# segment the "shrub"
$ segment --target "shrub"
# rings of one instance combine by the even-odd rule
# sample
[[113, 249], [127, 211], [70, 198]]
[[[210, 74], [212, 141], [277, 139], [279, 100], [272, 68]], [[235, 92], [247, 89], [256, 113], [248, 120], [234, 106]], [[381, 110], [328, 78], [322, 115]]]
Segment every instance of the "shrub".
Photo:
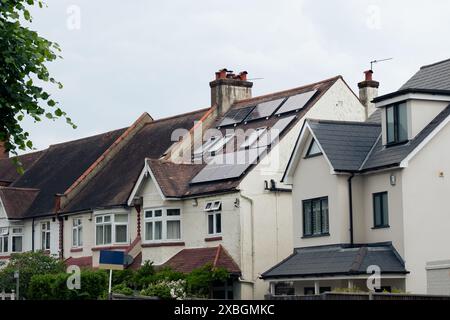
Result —
[[108, 280], [107, 274], [102, 270], [97, 271], [85, 270], [81, 272], [81, 288], [78, 290], [70, 290], [67, 286], [67, 280], [70, 274], [65, 273], [41, 275], [34, 275], [31, 280], [28, 291], [28, 298], [34, 300], [94, 300], [106, 295]]
[[214, 268], [211, 264], [207, 264], [200, 268], [194, 270], [186, 276], [187, 286], [189, 294], [194, 296], [203, 297], [209, 297], [211, 289], [213, 282], [222, 282], [226, 281], [229, 277], [229, 273], [223, 268]]
[[113, 287], [112, 290], [113, 293], [122, 294], [128, 296], [130, 296], [134, 294], [134, 291], [126, 285], [123, 283], [121, 284], [119, 284]]
[[141, 291], [141, 295], [149, 296], [158, 297], [162, 299], [186, 299], [186, 292], [185, 288], [186, 284], [185, 280], [180, 279], [171, 281], [165, 280], [149, 285], [148, 288]]
[[0, 290], [4, 289], [8, 291], [15, 289], [16, 283], [16, 279], [14, 279], [14, 272], [19, 270], [20, 280], [20, 296], [26, 298], [29, 291], [28, 288], [31, 278], [35, 275], [57, 274], [65, 271], [65, 267], [62, 261], [47, 255], [42, 252], [28, 252], [24, 253], [20, 253], [12, 254], [11, 258], [6, 266], [0, 272]]

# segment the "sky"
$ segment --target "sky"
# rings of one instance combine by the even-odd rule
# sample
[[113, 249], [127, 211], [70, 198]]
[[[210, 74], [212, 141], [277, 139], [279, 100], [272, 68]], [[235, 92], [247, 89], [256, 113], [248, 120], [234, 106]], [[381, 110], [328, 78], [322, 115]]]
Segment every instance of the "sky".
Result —
[[23, 124], [38, 150], [53, 144], [76, 139], [128, 126], [145, 112], [158, 119], [211, 106], [209, 82], [213, 80], [215, 71], [225, 67], [237, 72], [246, 70], [254, 81], [253, 96], [289, 89], [335, 76], [341, 74], [356, 93], [358, 84], [373, 59], [394, 58], [374, 66], [374, 79], [380, 82], [380, 94], [395, 91], [423, 65], [450, 58], [450, 42], [444, 39], [450, 28], [450, 1], [444, 0], [425, 1], [349, 0], [330, 1], [310, 0], [248, 0], [244, 1], [190, 0], [151, 1], [147, 0], [46, 0], [47, 8], [32, 10], [34, 19], [30, 27], [41, 35], [61, 46], [63, 59], [47, 64], [51, 74], [65, 85], [61, 91], [54, 87], [48, 89], [78, 127], [74, 130], [62, 120], [36, 123], [28, 119]]

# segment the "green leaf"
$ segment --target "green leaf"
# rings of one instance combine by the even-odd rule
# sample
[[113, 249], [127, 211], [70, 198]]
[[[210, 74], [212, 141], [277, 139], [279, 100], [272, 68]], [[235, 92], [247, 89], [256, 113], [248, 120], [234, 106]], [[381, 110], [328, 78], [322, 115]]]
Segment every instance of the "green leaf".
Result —
[[57, 117], [61, 117], [63, 114], [62, 110], [58, 108], [59, 109], [54, 110], [56, 111], [54, 112]]

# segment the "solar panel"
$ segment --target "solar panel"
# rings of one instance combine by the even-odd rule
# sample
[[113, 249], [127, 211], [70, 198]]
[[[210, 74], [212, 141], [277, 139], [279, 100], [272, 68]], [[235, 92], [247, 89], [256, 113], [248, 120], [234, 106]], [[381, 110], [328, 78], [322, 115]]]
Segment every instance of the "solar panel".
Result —
[[233, 124], [237, 124], [241, 123], [254, 108], [256, 106], [250, 106], [248, 107], [240, 108], [231, 110], [226, 113], [222, 121], [219, 125], [220, 127], [229, 125]]
[[314, 90], [308, 92], [292, 96], [287, 99], [287, 100], [276, 113], [276, 115], [282, 114], [287, 112], [296, 111], [302, 109], [310, 100], [315, 94], [318, 90]]
[[237, 178], [241, 176], [251, 165], [256, 163], [259, 155], [260, 155], [265, 151], [264, 147], [259, 149], [251, 149], [238, 151], [236, 152], [223, 154], [213, 157], [207, 166], [200, 171], [191, 181], [192, 184], [212, 181], [225, 180]]
[[258, 144], [258, 148], [265, 147], [272, 144], [275, 142], [286, 128], [296, 117], [295, 114], [294, 116], [290, 116], [288, 117], [282, 118], [275, 123], [270, 130], [266, 131], [263, 135], [259, 137]]
[[245, 121], [249, 121], [269, 117], [275, 112], [285, 99], [286, 98], [282, 98], [276, 100], [264, 102], [257, 105], [253, 110], [245, 119]]

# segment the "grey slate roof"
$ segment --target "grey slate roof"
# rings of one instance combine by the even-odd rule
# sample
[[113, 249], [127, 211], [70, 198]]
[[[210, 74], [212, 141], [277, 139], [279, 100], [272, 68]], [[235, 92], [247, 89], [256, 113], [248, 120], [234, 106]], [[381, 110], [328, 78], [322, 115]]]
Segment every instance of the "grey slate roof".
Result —
[[313, 131], [322, 148], [335, 170], [350, 171], [356, 171], [360, 168], [381, 132], [381, 125], [376, 123], [358, 122], [330, 121], [324, 120], [313, 120], [309, 119], [308, 124]]
[[321, 120], [307, 120], [330, 162], [334, 170], [339, 171], [360, 172], [373, 170], [381, 168], [397, 166], [441, 123], [450, 115], [450, 104], [441, 112], [413, 139], [407, 143], [399, 145], [386, 147], [382, 145], [381, 134], [381, 125], [376, 123], [362, 122], [327, 121]]
[[413, 139], [407, 143], [402, 145], [392, 146], [387, 148], [382, 145], [381, 136], [378, 140], [375, 146], [369, 155], [367, 160], [361, 168], [362, 171], [365, 171], [382, 167], [391, 166], [396, 166], [410, 154], [432, 131], [450, 115], [450, 104], [440, 113]]
[[366, 122], [373, 123], [381, 123], [381, 111], [380, 109], [376, 109], [368, 118], [366, 121]]
[[371, 265], [379, 265], [382, 274], [405, 274], [409, 272], [405, 270], [404, 262], [391, 243], [379, 243], [377, 244], [362, 244], [353, 246], [346, 244], [341, 244], [325, 246], [300, 248], [294, 249], [294, 253], [283, 261], [261, 275], [261, 278], [266, 279], [331, 276], [354, 275], [367, 274], [367, 268]]
[[437, 90], [450, 90], [450, 59], [446, 60], [429, 65], [421, 67], [421, 69], [398, 90], [414, 89]]

